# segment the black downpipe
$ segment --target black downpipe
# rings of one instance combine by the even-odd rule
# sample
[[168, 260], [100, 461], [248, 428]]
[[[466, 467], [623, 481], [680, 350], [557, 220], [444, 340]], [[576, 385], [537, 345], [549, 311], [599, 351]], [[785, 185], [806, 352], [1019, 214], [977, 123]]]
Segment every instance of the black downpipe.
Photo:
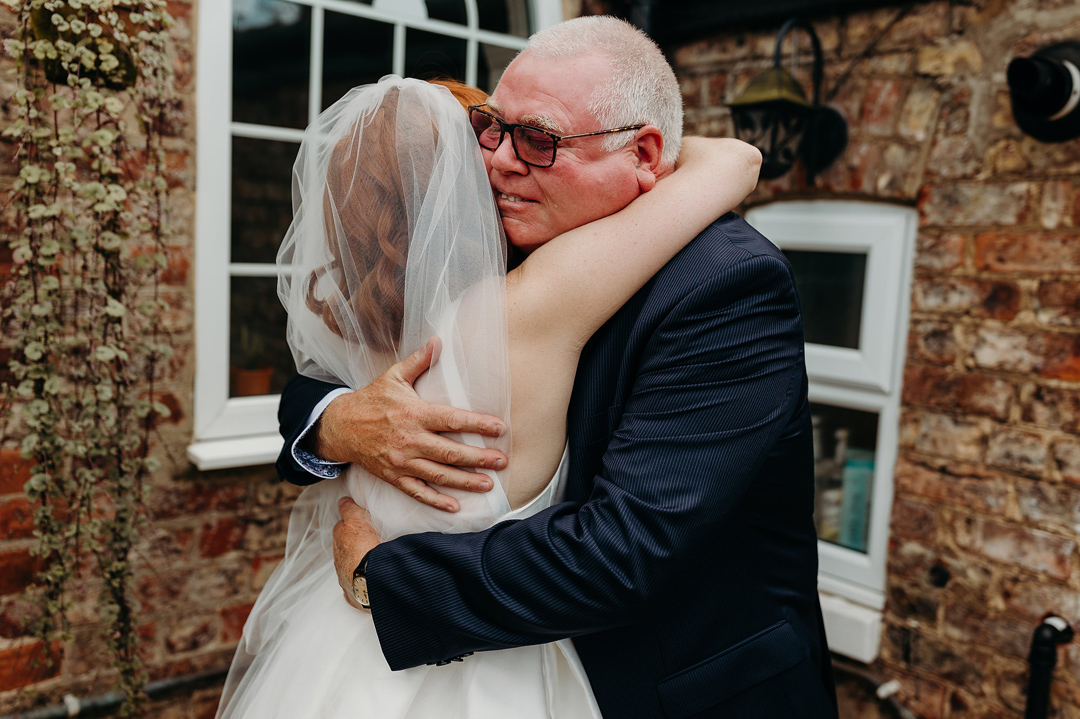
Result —
[[1063, 618], [1049, 614], [1036, 629], [1033, 636], [1029, 658], [1030, 671], [1025, 719], [1047, 719], [1049, 712], [1049, 702], [1052, 673], [1057, 661], [1057, 647], [1072, 640], [1074, 634], [1072, 629]]

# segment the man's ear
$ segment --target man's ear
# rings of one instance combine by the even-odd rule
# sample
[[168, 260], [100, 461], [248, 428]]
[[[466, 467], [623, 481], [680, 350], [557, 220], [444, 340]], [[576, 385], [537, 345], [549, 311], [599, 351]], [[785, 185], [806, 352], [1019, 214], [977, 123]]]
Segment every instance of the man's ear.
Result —
[[663, 176], [661, 159], [664, 144], [662, 135], [658, 127], [654, 125], [647, 125], [636, 131], [633, 147], [636, 161], [636, 173], [641, 192], [646, 192], [652, 189], [659, 178]]

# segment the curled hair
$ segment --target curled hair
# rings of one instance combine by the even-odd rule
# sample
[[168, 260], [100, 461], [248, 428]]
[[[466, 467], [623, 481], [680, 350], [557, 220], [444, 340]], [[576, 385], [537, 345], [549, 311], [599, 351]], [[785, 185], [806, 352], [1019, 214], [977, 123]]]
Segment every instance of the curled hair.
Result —
[[[389, 91], [381, 107], [360, 120], [334, 147], [329, 161], [323, 200], [325, 229], [331, 255], [330, 263], [311, 272], [306, 283], [305, 300], [307, 307], [321, 318], [331, 331], [349, 341], [365, 343], [375, 350], [394, 354], [401, 334], [404, 312], [405, 277], [409, 246], [409, 233], [405, 195], [398, 163], [398, 90]], [[457, 82], [444, 80], [434, 82], [448, 88], [463, 107], [482, 102], [487, 98], [482, 91]], [[318, 299], [317, 288], [324, 277], [335, 283], [339, 291], [326, 300]], [[351, 320], [347, 325], [358, 327], [362, 337], [347, 336], [338, 320], [339, 316]]]

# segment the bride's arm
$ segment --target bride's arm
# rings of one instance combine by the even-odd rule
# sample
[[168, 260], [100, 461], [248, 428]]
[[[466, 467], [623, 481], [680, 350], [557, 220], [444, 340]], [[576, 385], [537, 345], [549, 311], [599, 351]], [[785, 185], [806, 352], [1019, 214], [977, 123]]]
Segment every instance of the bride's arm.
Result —
[[582, 344], [682, 248], [720, 216], [735, 208], [755, 187], [762, 156], [755, 147], [734, 139], [685, 138], [678, 169], [617, 213], [562, 234], [535, 250], [525, 262], [507, 276], [512, 311], [519, 328], [549, 337], [560, 336]]

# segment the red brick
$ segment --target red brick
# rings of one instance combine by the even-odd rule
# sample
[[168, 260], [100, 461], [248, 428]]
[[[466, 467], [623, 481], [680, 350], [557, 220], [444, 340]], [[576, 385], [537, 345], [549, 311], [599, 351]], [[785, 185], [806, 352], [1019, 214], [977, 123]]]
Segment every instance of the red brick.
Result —
[[902, 84], [897, 80], [890, 80], [875, 79], [868, 83], [863, 107], [861, 115], [861, 129], [872, 134], [891, 135], [902, 91]]
[[216, 634], [213, 621], [206, 617], [188, 616], [180, 619], [173, 625], [170, 632], [165, 641], [166, 646], [171, 653], [180, 653], [193, 651], [209, 644], [214, 638]]
[[961, 183], [928, 187], [920, 198], [919, 206], [924, 224], [940, 226], [964, 226], [979, 225], [1006, 226], [1023, 224], [1031, 214], [1031, 207], [1036, 186], [1030, 183], [995, 185], [984, 183]]
[[904, 375], [903, 398], [906, 403], [919, 404], [945, 410], [958, 408], [966, 413], [981, 414], [1001, 420], [1007, 419], [1015, 394], [1014, 386], [1010, 383], [990, 376], [974, 373], [960, 373], [937, 367], [925, 365], [907, 365]]
[[1040, 283], [1036, 297], [1036, 315], [1040, 323], [1051, 325], [1069, 327], [1080, 327], [1080, 283], [1067, 281], [1045, 281]]
[[905, 619], [934, 624], [937, 620], [937, 612], [941, 602], [942, 590], [924, 582], [903, 582], [894, 580], [889, 582], [887, 589], [887, 612]]
[[1023, 233], [1011, 233], [993, 232], [977, 235], [975, 242], [975, 263], [980, 269], [1001, 272], [1030, 273], [1080, 273], [1080, 235], [1072, 234], [1039, 232]]
[[220, 511], [229, 512], [238, 510], [244, 505], [248, 487], [244, 484], [223, 484], [208, 482], [178, 483], [167, 487], [155, 488], [148, 501], [151, 516], [158, 519], [186, 516], [212, 511]]
[[1080, 483], [1080, 440], [1071, 437], [1057, 441], [1053, 447], [1053, 454], [1056, 465], [1065, 480], [1075, 483]]
[[971, 91], [969, 87], [961, 86], [952, 89], [946, 94], [940, 104], [939, 127], [942, 135], [966, 135], [970, 122]]
[[1076, 188], [1068, 181], [1053, 181], [1045, 184], [1043, 188], [1043, 196], [1040, 211], [1040, 220], [1044, 229], [1050, 230], [1074, 226], [1074, 208], [1077, 198]]
[[1080, 594], [1075, 590], [1061, 584], [1048, 582], [1033, 582], [1027, 577], [1010, 577], [1003, 581], [1002, 594], [1006, 607], [1031, 619], [1040, 619], [1049, 611], [1055, 611], [1072, 624], [1080, 619]]
[[1080, 381], [1080, 336], [1074, 335], [1052, 334], [1046, 336], [1045, 345], [1045, 360], [1040, 371], [1043, 376], [1053, 378], [1072, 381]]
[[246, 522], [236, 517], [227, 517], [211, 522], [204, 523], [201, 532], [199, 540], [199, 554], [205, 558], [215, 558], [239, 548], [243, 539], [246, 528]]
[[242, 630], [254, 604], [253, 602], [246, 603], [223, 608], [219, 610], [222, 622], [221, 641], [228, 643], [238, 642], [242, 635]]
[[269, 555], [257, 556], [252, 561], [252, 589], [259, 590], [263, 588], [282, 559], [284, 555], [279, 553]]
[[20, 451], [16, 450], [0, 450], [0, 495], [22, 493], [24, 484], [30, 479], [30, 470], [34, 463], [29, 460], [22, 459]]
[[956, 233], [941, 233], [925, 230], [921, 230], [918, 235], [917, 240], [916, 254], [914, 262], [916, 268], [924, 270], [942, 272], [954, 269], [962, 264], [967, 236]]
[[987, 612], [983, 607], [968, 605], [953, 605], [946, 608], [943, 623], [944, 634], [948, 637], [968, 645], [973, 644], [983, 645], [997, 652], [1003, 652], [1019, 657], [1026, 657], [1029, 648], [1031, 633], [1034, 629], [1035, 621], [1017, 622], [1014, 618], [995, 616]]
[[1049, 440], [1046, 436], [1036, 433], [1005, 429], [998, 431], [991, 435], [988, 445], [985, 460], [988, 465], [995, 466], [1033, 476], [1041, 476], [1045, 470], [1049, 447]]
[[981, 367], [1024, 373], [1036, 372], [1044, 368], [1047, 348], [1046, 336], [1041, 333], [1032, 333], [1017, 329], [992, 327], [982, 327], [977, 330], [972, 354], [976, 364]]
[[1022, 418], [1024, 422], [1073, 433], [1080, 434], [1080, 392], [1072, 388], [1063, 388], [1037, 385], [1025, 392], [1022, 402]]
[[913, 357], [938, 364], [952, 364], [956, 361], [957, 351], [956, 339], [954, 335], [953, 324], [941, 322], [921, 321], [912, 324], [909, 335], [909, 351]]
[[914, 494], [937, 503], [950, 504], [981, 512], [1000, 514], [1005, 512], [1008, 490], [1008, 484], [998, 476], [964, 465], [945, 465], [934, 467], [902, 456], [898, 461], [894, 473], [894, 488], [897, 494]]
[[0, 540], [25, 538], [33, 536], [34, 525], [33, 520], [33, 513], [28, 500], [24, 497], [14, 497], [5, 501], [0, 499]]
[[1038, 572], [1043, 572], [1057, 579], [1068, 579], [1071, 573], [1071, 560], [1076, 548], [1074, 541], [1040, 530], [989, 520], [959, 520], [967, 525], [956, 529], [956, 539], [960, 546], [997, 561]]
[[0, 552], [0, 595], [6, 595], [20, 592], [35, 581], [36, 574], [43, 569], [43, 564], [40, 558], [30, 555], [29, 550], [24, 549]]
[[902, 498], [894, 499], [891, 526], [891, 532], [896, 535], [925, 542], [933, 542], [936, 534], [937, 518], [936, 510], [930, 505]]
[[1049, 529], [1051, 525], [1066, 532], [1073, 532], [1080, 524], [1080, 490], [1074, 486], [1048, 483], [1041, 481], [1029, 481], [1021, 480], [1016, 483], [1017, 501], [1023, 520], [1030, 524], [1037, 524], [1043, 528]]
[[938, 136], [933, 141], [930, 155], [927, 165], [927, 177], [933, 179], [939, 178], [950, 179], [968, 179], [976, 177], [982, 168], [983, 160], [979, 156], [971, 139], [966, 136]]
[[979, 423], [955, 418], [947, 415], [934, 413], [927, 413], [904, 420], [906, 425], [902, 429], [902, 438], [917, 451], [924, 454], [956, 459], [965, 462], [978, 461], [982, 455], [985, 432]]
[[679, 78], [680, 86], [680, 90], [683, 100], [683, 104], [685, 108], [694, 108], [702, 105], [702, 77], [695, 75], [688, 75]]
[[719, 73], [708, 77], [706, 85], [707, 90], [706, 101], [709, 106], [722, 106], [724, 102], [728, 80], [727, 74], [723, 73]]
[[0, 652], [0, 692], [21, 688], [56, 677], [61, 673], [62, 644], [58, 641], [49, 644], [39, 641], [24, 644]]
[[983, 679], [983, 666], [978, 655], [955, 646], [906, 626], [899, 626], [889, 623], [886, 627], [883, 637], [882, 652], [884, 656], [902, 664], [909, 669], [925, 672], [938, 678], [964, 686], [977, 687]]

